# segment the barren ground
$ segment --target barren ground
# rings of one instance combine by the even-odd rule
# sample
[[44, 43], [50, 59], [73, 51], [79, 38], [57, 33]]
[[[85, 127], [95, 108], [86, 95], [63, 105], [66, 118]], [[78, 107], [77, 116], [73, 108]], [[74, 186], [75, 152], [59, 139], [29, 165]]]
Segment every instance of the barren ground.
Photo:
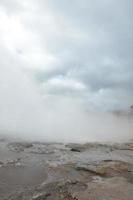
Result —
[[0, 139], [0, 200], [75, 200], [133, 200], [133, 143], [131, 142], [124, 144], [100, 144], [96, 143], [78, 144], [47, 143], [33, 142], [31, 143], [23, 141], [15, 141], [7, 139]]

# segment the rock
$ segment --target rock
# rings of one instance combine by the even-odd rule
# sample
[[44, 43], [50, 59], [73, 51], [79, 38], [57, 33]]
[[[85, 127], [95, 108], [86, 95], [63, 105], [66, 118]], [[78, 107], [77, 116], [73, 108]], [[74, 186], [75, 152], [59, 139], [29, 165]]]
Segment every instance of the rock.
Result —
[[106, 150], [105, 149], [105, 147], [108, 151], [109, 150], [112, 148], [112, 145], [103, 143], [104, 144], [100, 143], [102, 144], [98, 143], [91, 143], [79, 144], [71, 143], [65, 146], [70, 149], [72, 151], [83, 152], [87, 151], [91, 149], [100, 149], [98, 148]]
[[48, 199], [46, 198], [52, 194], [44, 192], [42, 193], [38, 193], [33, 195], [32, 200], [43, 200]]
[[93, 176], [92, 182], [99, 183], [101, 183], [103, 180], [104, 179], [100, 176]]
[[17, 166], [21, 166], [20, 159], [21, 158], [17, 158], [17, 159], [12, 160], [14, 159], [9, 159], [5, 162], [3, 166], [6, 166], [4, 167], [9, 166], [15, 166], [13, 167]]
[[13, 161], [13, 159], [9, 159], [4, 162], [1, 162], [0, 160], [0, 167], [10, 167], [8, 166], [12, 167], [10, 166], [15, 167], [19, 166], [17, 167], [22, 166], [19, 158], [18, 159], [14, 159]]
[[81, 150], [77, 148], [71, 148], [70, 152], [71, 151], [76, 152], [81, 152]]
[[85, 146], [81, 144], [69, 144], [65, 146], [71, 150], [69, 151], [77, 152], [81, 152], [85, 151]]
[[89, 149], [94, 147], [96, 145], [93, 143], [79, 144], [71, 143], [65, 146], [71, 150], [69, 151], [82, 152], [83, 152]]
[[133, 143], [128, 143], [127, 145], [131, 151], [132, 149], [133, 151]]
[[28, 142], [13, 142], [8, 144], [8, 148], [13, 151], [18, 152], [24, 151], [25, 149], [33, 147], [33, 144]]
[[128, 150], [132, 151], [133, 149], [133, 143], [119, 143], [117, 144], [118, 143], [111, 145], [112, 150]]
[[20, 193], [20, 192], [14, 194], [9, 197], [8, 200], [45, 200], [48, 198], [50, 200], [79, 200], [77, 196], [76, 197], [76, 193], [80, 191], [80, 190], [83, 191], [87, 188], [87, 185], [83, 183], [76, 180], [59, 180], [61, 181], [47, 183], [43, 185], [40, 185], [40, 187], [34, 188], [30, 190], [28, 190], [28, 189]]
[[1, 168], [4, 164], [1, 160], [0, 162], [0, 166]]
[[[83, 198], [83, 199], [87, 200], [87, 198], [88, 197], [89, 197], [88, 199], [93, 200], [93, 199], [104, 200], [132, 200], [133, 190], [133, 185], [126, 180], [125, 178], [119, 177], [114, 177], [106, 179], [100, 183], [88, 183], [88, 189], [91, 191], [89, 195], [88, 194], [86, 191], [86, 198]], [[81, 196], [81, 200], [82, 199], [83, 195]], [[130, 196], [129, 194], [130, 192]]]
[[106, 161], [101, 161], [100, 163], [88, 164], [78, 164], [76, 167], [77, 170], [89, 171], [88, 172], [103, 176], [111, 176], [124, 173], [125, 172], [129, 172], [129, 164], [125, 162], [119, 161], [114, 161], [106, 160], [108, 161], [104, 160]]
[[36, 147], [31, 151], [30, 152], [30, 153], [37, 154], [53, 154], [56, 152], [50, 148], [51, 147], [45, 146], [44, 145], [40, 147]]

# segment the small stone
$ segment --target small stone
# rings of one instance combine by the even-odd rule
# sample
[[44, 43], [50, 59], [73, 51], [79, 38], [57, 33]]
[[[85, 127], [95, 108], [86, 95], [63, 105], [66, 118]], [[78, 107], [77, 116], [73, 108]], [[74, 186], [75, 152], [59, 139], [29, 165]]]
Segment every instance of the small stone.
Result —
[[77, 148], [72, 148], [71, 151], [76, 152], [80, 152], [82, 151]]
[[33, 194], [32, 200], [45, 200], [49, 195], [50, 197], [50, 193], [38, 193], [34, 195]]

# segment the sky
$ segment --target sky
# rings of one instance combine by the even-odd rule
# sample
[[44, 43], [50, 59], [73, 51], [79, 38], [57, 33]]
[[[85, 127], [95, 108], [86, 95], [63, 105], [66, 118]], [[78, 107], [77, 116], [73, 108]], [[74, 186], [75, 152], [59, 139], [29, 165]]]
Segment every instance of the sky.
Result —
[[[50, 129], [51, 123], [55, 124], [57, 132], [63, 132], [68, 127], [76, 133], [80, 130], [86, 132], [88, 131], [83, 129], [88, 124], [87, 112], [100, 113], [116, 110], [126, 109], [133, 104], [133, 92], [132, 88], [133, 82], [133, 58], [132, 54], [133, 50], [133, 25], [132, 21], [133, 17], [133, 0], [81, 0], [62, 0], [39, 0], [35, 1], [31, 0], [0, 0], [0, 99], [0, 129], [4, 131], [28, 132], [41, 132], [42, 135], [46, 127], [49, 133], [54, 131]], [[76, 128], [71, 122], [74, 118], [76, 122], [81, 122], [81, 126]], [[103, 116], [98, 118], [104, 119], [107, 117]], [[64, 134], [68, 137], [68, 131]]]

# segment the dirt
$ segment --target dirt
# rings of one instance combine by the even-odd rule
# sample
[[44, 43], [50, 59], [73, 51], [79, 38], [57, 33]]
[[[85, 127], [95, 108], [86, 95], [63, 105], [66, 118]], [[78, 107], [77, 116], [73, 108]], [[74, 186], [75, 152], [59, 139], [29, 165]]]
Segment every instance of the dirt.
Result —
[[0, 139], [0, 200], [73, 200], [133, 200], [133, 143], [131, 142], [124, 144], [101, 144], [97, 143], [77, 144], [48, 143], [19, 141], [14, 141], [6, 139]]

